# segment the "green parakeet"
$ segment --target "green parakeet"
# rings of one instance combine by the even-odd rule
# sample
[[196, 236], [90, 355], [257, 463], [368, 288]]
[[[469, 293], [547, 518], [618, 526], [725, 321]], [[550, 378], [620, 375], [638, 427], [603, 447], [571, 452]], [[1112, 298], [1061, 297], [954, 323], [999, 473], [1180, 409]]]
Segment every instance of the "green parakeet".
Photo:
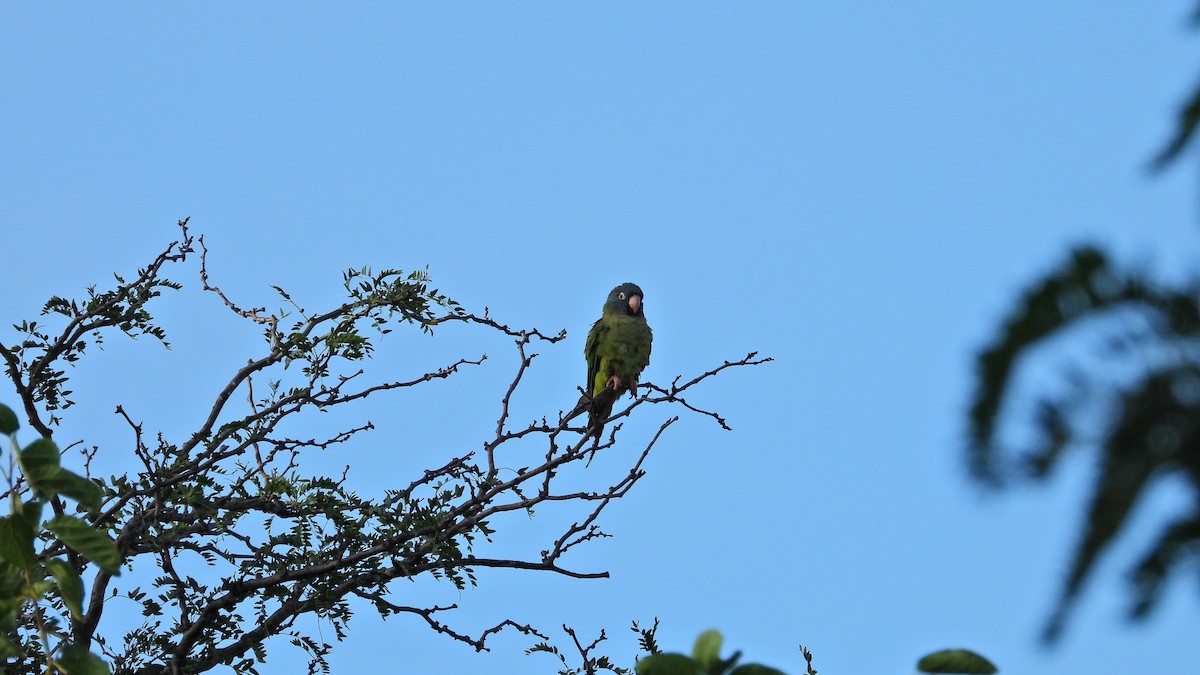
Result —
[[644, 315], [643, 292], [636, 284], [626, 283], [612, 289], [602, 309], [602, 316], [589, 331], [585, 345], [585, 355], [588, 364], [587, 391], [591, 399], [588, 428], [590, 433], [599, 438], [603, 428], [603, 422], [610, 416], [615, 400], [627, 391], [635, 397], [639, 376], [650, 361], [652, 334]]

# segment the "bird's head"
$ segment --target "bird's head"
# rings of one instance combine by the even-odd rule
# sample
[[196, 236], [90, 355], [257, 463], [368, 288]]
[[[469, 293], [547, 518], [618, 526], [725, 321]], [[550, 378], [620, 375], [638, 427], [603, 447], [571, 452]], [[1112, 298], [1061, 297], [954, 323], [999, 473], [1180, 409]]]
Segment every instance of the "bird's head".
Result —
[[643, 292], [636, 284], [627, 282], [613, 289], [608, 296], [603, 310], [605, 314], [618, 315], [643, 316]]

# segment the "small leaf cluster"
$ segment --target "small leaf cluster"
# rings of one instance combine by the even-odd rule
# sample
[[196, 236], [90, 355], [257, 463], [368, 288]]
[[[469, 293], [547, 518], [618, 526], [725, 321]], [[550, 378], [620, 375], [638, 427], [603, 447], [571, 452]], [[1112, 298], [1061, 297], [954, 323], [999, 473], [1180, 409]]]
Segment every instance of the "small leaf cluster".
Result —
[[52, 413], [72, 407], [71, 390], [65, 389], [68, 378], [63, 367], [55, 362], [73, 365], [84, 355], [89, 344], [103, 345], [103, 329], [114, 328], [131, 337], [151, 336], [169, 348], [164, 329], [154, 323], [146, 305], [164, 289], [177, 290], [182, 286], [170, 280], [153, 276], [161, 262], [156, 260], [152, 268], [138, 269], [137, 283], [129, 283], [119, 275], [114, 275], [119, 287], [98, 292], [95, 286], [87, 288], [87, 298], [82, 300], [53, 296], [43, 305], [42, 315], [60, 315], [68, 319], [69, 331], [56, 335], [48, 331], [36, 321], [24, 321], [12, 327], [25, 336], [6, 356], [10, 367], [18, 364], [30, 390], [30, 401], [42, 404], [51, 415], [48, 422], [55, 425], [60, 419]]
[[[60, 452], [49, 438], [41, 438], [20, 449], [16, 441], [19, 421], [12, 409], [0, 403], [0, 433], [9, 437], [11, 453], [10, 467], [17, 467], [28, 491], [16, 489], [17, 476], [8, 471], [10, 514], [0, 518], [0, 658], [27, 664], [33, 660], [44, 660], [46, 673], [62, 672], [72, 675], [107, 675], [109, 666], [83, 646], [71, 644], [59, 619], [44, 607], [47, 596], [53, 594], [69, 614], [70, 622], [85, 620], [83, 581], [79, 572], [89, 561], [111, 574], [119, 573], [120, 557], [113, 541], [82, 518], [64, 513], [61, 498], [69, 498], [91, 512], [99, 508], [103, 496], [99, 485], [60, 466]], [[17, 627], [32, 624], [41, 640], [31, 643], [22, 639]], [[42, 514], [47, 503], [52, 504], [57, 515], [43, 523]], [[37, 545], [43, 538], [49, 542], [39, 554]], [[28, 494], [32, 498], [22, 501], [21, 494]]]
[[[607, 640], [606, 632], [602, 630], [597, 638], [588, 644], [580, 641], [574, 628], [564, 625], [563, 629], [571, 639], [581, 665], [575, 668], [569, 664], [567, 655], [543, 636], [543, 640], [525, 651], [526, 655], [541, 653], [548, 654], [558, 659], [562, 667], [556, 671], [557, 675], [596, 675], [603, 672], [608, 672], [617, 675], [632, 675], [633, 669], [618, 666], [608, 655], [598, 655], [594, 653], [599, 645]], [[657, 618], [652, 628], [646, 629], [639, 629], [637, 622], [632, 623], [634, 632], [640, 633], [639, 643], [644, 649], [654, 646], [654, 634], [658, 627]]]
[[[451, 317], [465, 317], [466, 313], [459, 303], [429, 286], [430, 278], [427, 270], [404, 271], [390, 268], [376, 273], [369, 267], [345, 270], [342, 281], [349, 299], [334, 311], [313, 315], [297, 304], [290, 294], [279, 286], [271, 286], [284, 301], [291, 304], [299, 318], [286, 330], [279, 327], [279, 321], [287, 317], [285, 313], [269, 317], [261, 317], [255, 312], [245, 312], [266, 325], [266, 338], [285, 358], [285, 365], [297, 361], [304, 363], [302, 374], [318, 379], [330, 376], [333, 360], [360, 361], [372, 357], [374, 345], [370, 335], [364, 333], [363, 328], [370, 328], [380, 335], [386, 335], [394, 330], [390, 325], [407, 323], [418, 325], [423, 333], [430, 333], [439, 320], [434, 311], [439, 308], [449, 311]], [[328, 325], [324, 332], [314, 332], [314, 327]]]
[[386, 334], [391, 329], [382, 328], [383, 324], [399, 316], [401, 321], [420, 325], [423, 332], [429, 332], [437, 323], [434, 308], [444, 308], [459, 316], [467, 314], [458, 302], [441, 293], [439, 289], [429, 289], [430, 278], [428, 268], [407, 273], [397, 269], [387, 269], [375, 274], [368, 266], [358, 269], [349, 269], [343, 275], [343, 283], [351, 300], [368, 306], [384, 308], [384, 311], [373, 317], [373, 326]]

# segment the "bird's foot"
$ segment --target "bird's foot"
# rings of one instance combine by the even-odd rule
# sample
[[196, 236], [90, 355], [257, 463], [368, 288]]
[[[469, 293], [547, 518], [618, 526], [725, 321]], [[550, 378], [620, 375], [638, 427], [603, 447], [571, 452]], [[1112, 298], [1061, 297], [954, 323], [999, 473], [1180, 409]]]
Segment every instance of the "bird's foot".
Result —
[[613, 375], [609, 379], [605, 387], [617, 391], [622, 387], [622, 381], [620, 377]]

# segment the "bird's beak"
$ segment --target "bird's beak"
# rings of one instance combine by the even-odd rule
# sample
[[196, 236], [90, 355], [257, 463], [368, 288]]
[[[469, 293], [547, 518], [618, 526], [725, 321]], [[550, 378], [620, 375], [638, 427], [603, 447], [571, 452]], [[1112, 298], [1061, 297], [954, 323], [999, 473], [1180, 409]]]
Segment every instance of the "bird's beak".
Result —
[[641, 296], [634, 294], [629, 297], [628, 302], [630, 309], [633, 314], [638, 314], [640, 311], [642, 300]]

